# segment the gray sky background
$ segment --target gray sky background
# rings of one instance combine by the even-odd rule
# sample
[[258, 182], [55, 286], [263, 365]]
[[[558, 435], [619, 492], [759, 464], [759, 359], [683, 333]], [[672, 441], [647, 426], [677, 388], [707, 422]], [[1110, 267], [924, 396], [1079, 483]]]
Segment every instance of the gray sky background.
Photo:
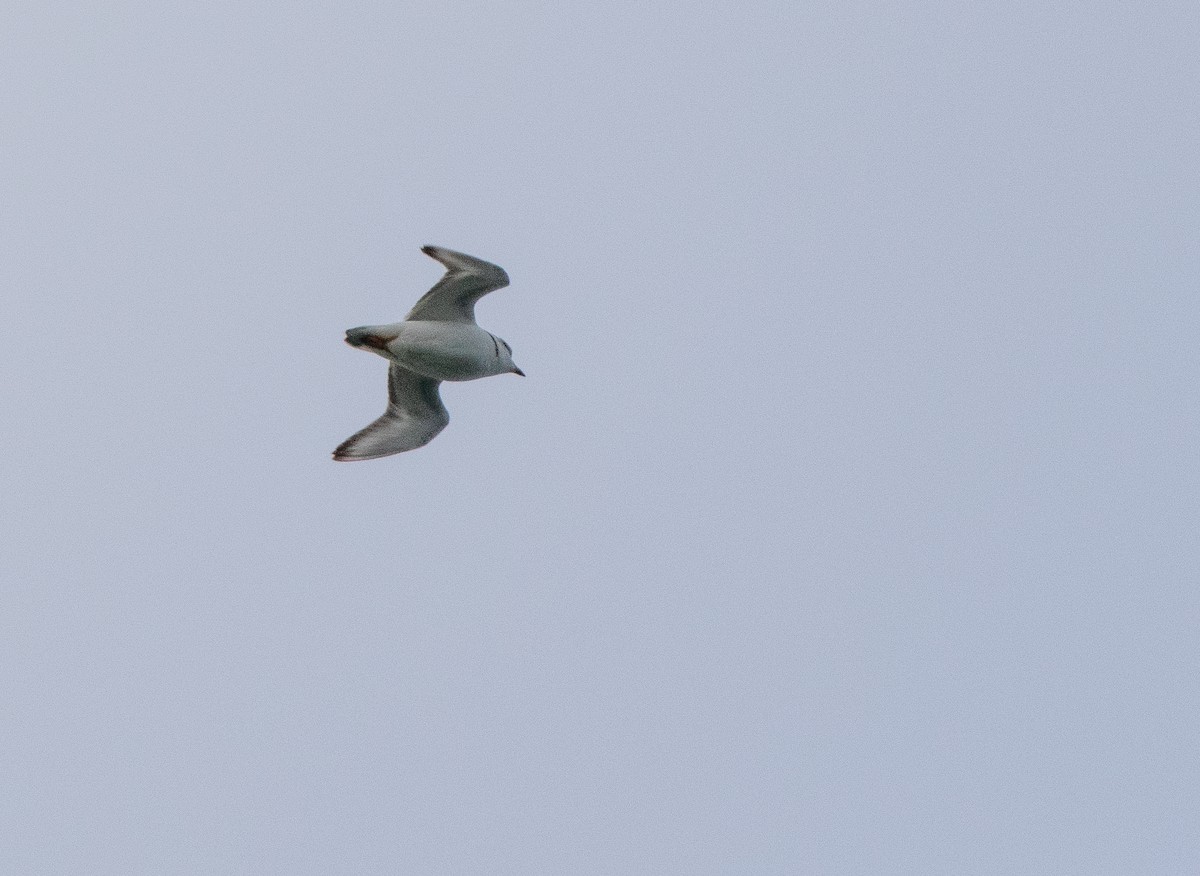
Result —
[[[775, 873], [1184, 873], [1200, 869], [1200, 714], [1197, 513], [1200, 12], [1194, 2], [837, 3], [7, 3], [0, 14], [3, 441], [0, 568], [0, 871], [16, 874]], [[479, 305], [480, 323], [508, 340], [528, 375], [443, 386], [452, 425], [426, 449], [376, 462], [334, 465], [329, 451], [384, 409], [385, 365], [341, 343], [345, 327], [399, 319], [441, 272], [417, 247], [431, 242], [501, 263], [514, 282]]]

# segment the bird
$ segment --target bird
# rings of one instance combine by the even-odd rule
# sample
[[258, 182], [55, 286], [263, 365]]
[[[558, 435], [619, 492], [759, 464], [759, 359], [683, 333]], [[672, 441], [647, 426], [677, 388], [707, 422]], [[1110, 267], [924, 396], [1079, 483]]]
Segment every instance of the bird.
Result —
[[333, 453], [334, 461], [355, 461], [375, 459], [413, 450], [426, 445], [446, 427], [450, 417], [438, 393], [441, 381], [466, 381], [507, 373], [526, 375], [513, 361], [509, 343], [476, 325], [474, 304], [487, 293], [509, 285], [508, 273], [493, 263], [443, 247], [427, 245], [421, 251], [446, 267], [446, 274], [418, 300], [402, 322], [347, 329], [345, 340], [350, 346], [376, 353], [389, 361], [387, 409], [384, 414], [343, 442]]

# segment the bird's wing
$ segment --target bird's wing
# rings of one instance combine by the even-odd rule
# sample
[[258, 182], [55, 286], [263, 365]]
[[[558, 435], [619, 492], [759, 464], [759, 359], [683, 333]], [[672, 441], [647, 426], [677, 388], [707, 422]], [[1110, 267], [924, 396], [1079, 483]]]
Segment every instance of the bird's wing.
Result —
[[474, 304], [486, 293], [509, 285], [509, 279], [505, 271], [496, 265], [456, 251], [434, 246], [423, 246], [422, 251], [447, 267], [447, 272], [417, 303], [407, 315], [406, 320], [416, 320], [475, 323]]
[[440, 381], [420, 376], [394, 363], [390, 365], [388, 382], [389, 402], [386, 412], [376, 420], [346, 440], [334, 451], [333, 458], [337, 461], [354, 461], [372, 459], [408, 451], [423, 446], [433, 439], [449, 423], [449, 415], [440, 398], [438, 389]]

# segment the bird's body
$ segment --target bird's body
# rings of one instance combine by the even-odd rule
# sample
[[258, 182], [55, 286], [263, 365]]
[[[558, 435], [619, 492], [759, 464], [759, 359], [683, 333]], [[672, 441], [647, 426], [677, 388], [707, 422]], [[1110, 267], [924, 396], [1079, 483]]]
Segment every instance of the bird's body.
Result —
[[346, 333], [347, 344], [377, 353], [389, 360], [389, 406], [384, 415], [339, 446], [334, 453], [334, 460], [347, 461], [378, 458], [424, 446], [443, 429], [450, 419], [437, 391], [440, 381], [466, 381], [506, 373], [524, 374], [512, 361], [510, 345], [475, 324], [474, 304], [482, 295], [508, 284], [508, 276], [496, 265], [444, 248], [428, 246], [422, 250], [448, 267], [446, 275], [420, 299], [403, 322], [349, 329]]
[[423, 376], [445, 381], [467, 381], [514, 371], [510, 349], [504, 341], [474, 324], [412, 320], [383, 326], [369, 326], [347, 330], [347, 341], [352, 345], [368, 349]]

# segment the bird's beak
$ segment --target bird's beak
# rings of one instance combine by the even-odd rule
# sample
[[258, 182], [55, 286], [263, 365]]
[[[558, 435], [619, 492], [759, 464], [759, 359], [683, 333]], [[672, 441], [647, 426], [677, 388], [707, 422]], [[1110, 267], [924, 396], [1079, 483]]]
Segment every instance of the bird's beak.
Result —
[[518, 367], [514, 365], [511, 372], [523, 377], [527, 375]]

